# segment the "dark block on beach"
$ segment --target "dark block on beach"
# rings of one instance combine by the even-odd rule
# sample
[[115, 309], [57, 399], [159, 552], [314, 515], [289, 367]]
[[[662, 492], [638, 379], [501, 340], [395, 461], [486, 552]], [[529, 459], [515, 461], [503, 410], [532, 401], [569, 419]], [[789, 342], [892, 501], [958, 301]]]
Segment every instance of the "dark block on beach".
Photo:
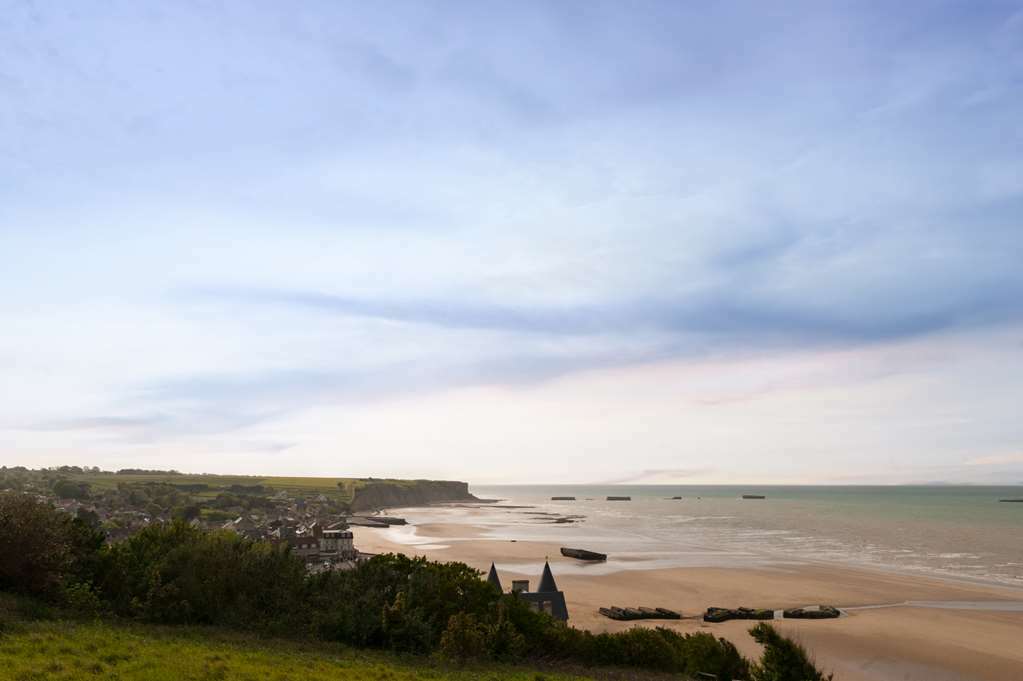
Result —
[[787, 609], [783, 611], [784, 617], [792, 619], [825, 619], [838, 618], [841, 614], [839, 610], [832, 606], [821, 606], [818, 608], [799, 608]]
[[718, 623], [724, 622], [735, 618], [733, 610], [725, 608], [713, 607], [708, 607], [702, 619], [707, 622]]
[[553, 501], [575, 501], [577, 497], [571, 496], [552, 496], [551, 499]]
[[774, 619], [774, 614], [773, 610], [765, 609], [758, 609], [741, 607], [736, 609], [731, 609], [715, 607], [709, 607], [703, 616], [703, 620], [707, 622], [719, 623], [731, 620], [770, 620]]
[[612, 605], [612, 606], [599, 608], [598, 612], [602, 615], [611, 619], [623, 621], [628, 621], [646, 619], [657, 619], [661, 620], [670, 619], [681, 619], [680, 613], [668, 609], [662, 608], [639, 607], [635, 608], [623, 608]]
[[756, 609], [741, 607], [736, 611], [739, 616], [738, 619], [757, 620], [770, 620], [774, 619], [774, 611], [767, 609]]
[[581, 549], [562, 547], [561, 546], [560, 551], [563, 556], [575, 558], [580, 560], [591, 561], [607, 561], [607, 555], [602, 553]]
[[631, 496], [607, 496], [606, 499], [608, 501], [631, 501]]

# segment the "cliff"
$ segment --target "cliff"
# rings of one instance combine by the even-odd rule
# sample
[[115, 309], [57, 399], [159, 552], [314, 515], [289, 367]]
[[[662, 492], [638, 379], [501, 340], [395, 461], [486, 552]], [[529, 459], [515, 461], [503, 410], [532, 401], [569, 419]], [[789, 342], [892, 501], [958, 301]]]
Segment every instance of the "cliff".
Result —
[[354, 489], [351, 507], [353, 513], [392, 507], [418, 506], [441, 502], [478, 500], [468, 490], [468, 483], [457, 481], [412, 480], [414, 481], [365, 481]]

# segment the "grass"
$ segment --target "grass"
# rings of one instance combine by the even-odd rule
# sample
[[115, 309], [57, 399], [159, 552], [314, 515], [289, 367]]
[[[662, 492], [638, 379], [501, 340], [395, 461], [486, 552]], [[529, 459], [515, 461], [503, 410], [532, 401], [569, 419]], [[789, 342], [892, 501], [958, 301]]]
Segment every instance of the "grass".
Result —
[[[69, 479], [88, 483], [94, 491], [115, 489], [118, 483], [147, 483], [189, 484], [200, 483], [210, 486], [210, 491], [193, 494], [198, 498], [212, 498], [232, 485], [261, 485], [274, 492], [282, 490], [295, 493], [320, 494], [346, 502], [351, 501], [356, 489], [370, 483], [369, 480], [357, 478], [319, 477], [267, 477], [234, 475], [188, 474], [175, 475], [161, 474], [102, 474], [84, 473], [66, 475]], [[384, 482], [406, 486], [413, 485], [418, 481], [407, 480], [373, 479], [372, 482]]]
[[79, 681], [101, 679], [124, 681], [319, 681], [361, 680], [412, 681], [579, 681], [588, 678], [505, 666], [488, 666], [459, 669], [445, 666], [426, 658], [401, 657], [373, 652], [359, 651], [324, 644], [268, 639], [214, 629], [55, 621], [10, 623], [0, 637], [0, 679], [19, 681]]

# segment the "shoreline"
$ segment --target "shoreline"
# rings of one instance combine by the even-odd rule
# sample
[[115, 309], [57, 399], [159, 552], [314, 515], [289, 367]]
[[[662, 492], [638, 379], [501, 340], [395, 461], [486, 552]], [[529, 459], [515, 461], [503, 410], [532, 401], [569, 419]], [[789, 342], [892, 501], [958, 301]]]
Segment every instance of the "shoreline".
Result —
[[[493, 561], [506, 588], [512, 579], [537, 579], [547, 556], [559, 586], [566, 594], [571, 625], [593, 631], [616, 631], [636, 626], [667, 626], [682, 632], [705, 631], [730, 639], [745, 656], [758, 656], [758, 647], [745, 632], [753, 624], [742, 620], [710, 625], [698, 618], [707, 607], [762, 607], [776, 610], [825, 603], [848, 609], [839, 620], [774, 620], [779, 630], [807, 645], [823, 669], [835, 672], [837, 681], [885, 681], [892, 678], [926, 681], [1017, 681], [1023, 677], [1023, 648], [1017, 643], [1023, 629], [1023, 609], [987, 610], [963, 607], [1006, 602], [1023, 604], [1023, 590], [1014, 587], [823, 561], [770, 561], [731, 566], [710, 565], [649, 567], [644, 560], [618, 561], [609, 570], [561, 556], [558, 543], [492, 537], [493, 528], [473, 524], [471, 507], [456, 516], [461, 522], [439, 522], [429, 514], [435, 507], [401, 509], [410, 525], [382, 529], [354, 528], [357, 548], [368, 553], [392, 552], [426, 556], [431, 560], [464, 562], [485, 572]], [[609, 605], [665, 607], [681, 612], [686, 619], [676, 621], [620, 622], [600, 616], [596, 609]]]
[[[714, 567], [725, 569], [736, 567], [761, 567], [803, 565], [825, 568], [846, 568], [871, 572], [889, 573], [915, 579], [936, 580], [958, 586], [991, 587], [1013, 590], [1023, 599], [1023, 581], [957, 573], [937, 568], [903, 566], [885, 563], [838, 558], [810, 557], [760, 549], [742, 552], [687, 546], [688, 551], [662, 552], [627, 552], [608, 553], [608, 561], [598, 564], [589, 564], [590, 573], [608, 574], [626, 571], [675, 568]], [[404, 541], [392, 540], [394, 544], [412, 549], [420, 545], [429, 549], [473, 539], [501, 542], [529, 541], [558, 547], [571, 544], [577, 540], [562, 538], [567, 544], [546, 540], [514, 539], [512, 534], [487, 536], [494, 529], [493, 524], [479, 524], [460, 518], [459, 522], [431, 519], [424, 522], [408, 522], [403, 531], [416, 537], [420, 541]], [[492, 509], [510, 510], [534, 517], [533, 521], [550, 518], [551, 522], [533, 522], [526, 526], [543, 528], [559, 525], [557, 518], [569, 518], [571, 523], [582, 524], [588, 518], [584, 515], [557, 513], [541, 510], [544, 506], [540, 504], [501, 505], [505, 499], [480, 499], [474, 502], [458, 501], [438, 502], [410, 507], [393, 507], [374, 511], [374, 515], [393, 513], [416, 516], [423, 512], [444, 509], [460, 509], [468, 511]], [[512, 528], [511, 523], [498, 523], [498, 532]], [[584, 566], [582, 562], [566, 561], [570, 565]], [[430, 532], [435, 528], [444, 528], [435, 536]], [[706, 556], [702, 561], [692, 556]], [[585, 545], [574, 548], [591, 548]]]

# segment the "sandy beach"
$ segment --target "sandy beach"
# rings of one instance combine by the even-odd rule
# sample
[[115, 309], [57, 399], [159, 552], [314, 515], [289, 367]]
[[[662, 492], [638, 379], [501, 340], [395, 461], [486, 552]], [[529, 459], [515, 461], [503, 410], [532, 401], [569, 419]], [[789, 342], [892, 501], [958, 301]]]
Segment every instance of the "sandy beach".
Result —
[[[394, 552], [426, 556], [434, 560], [458, 560], [485, 571], [494, 560], [506, 590], [513, 578], [537, 580], [545, 557], [549, 558], [559, 586], [566, 594], [572, 626], [598, 631], [659, 624], [683, 631], [708, 631], [731, 640], [745, 655], [756, 656], [758, 647], [746, 633], [749, 622], [705, 623], [698, 617], [708, 606], [782, 608], [831, 603], [848, 611], [838, 620], [810, 621], [779, 620], [775, 625], [808, 646], [822, 669], [832, 671], [838, 681], [975, 681], [1018, 681], [1023, 678], [1023, 592], [1013, 588], [839, 565], [804, 562], [751, 567], [676, 567], [646, 570], [642, 564], [608, 573], [560, 556], [558, 544], [493, 538], [491, 530], [471, 524], [473, 511], [466, 508], [465, 523], [417, 522], [415, 509], [401, 510], [412, 526], [388, 529], [354, 528], [358, 549], [369, 553]], [[661, 606], [681, 611], [686, 619], [641, 624], [608, 620], [597, 613], [599, 607], [613, 604], [621, 606]]]

